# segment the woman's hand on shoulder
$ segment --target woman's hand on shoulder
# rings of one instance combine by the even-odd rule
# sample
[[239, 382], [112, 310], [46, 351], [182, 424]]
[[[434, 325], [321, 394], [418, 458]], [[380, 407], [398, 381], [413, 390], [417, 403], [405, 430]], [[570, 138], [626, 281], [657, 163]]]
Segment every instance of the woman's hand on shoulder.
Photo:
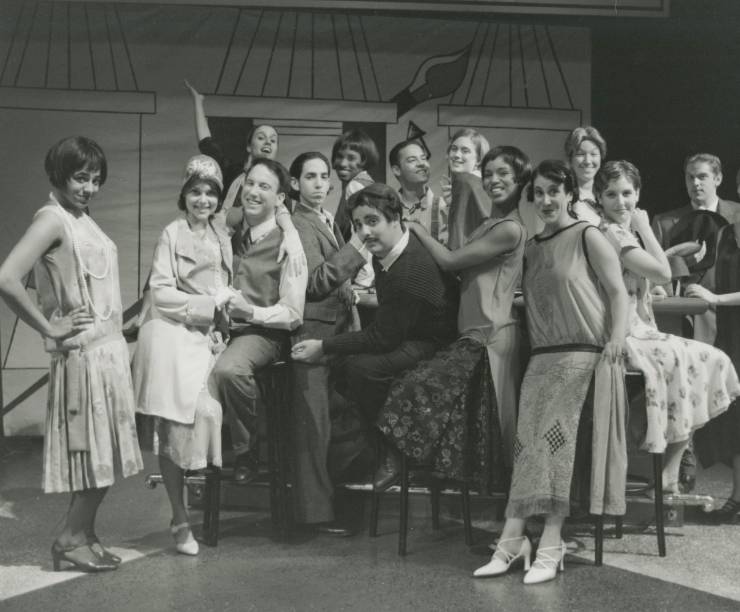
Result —
[[717, 304], [719, 300], [716, 294], [698, 284], [689, 284], [685, 289], [684, 293], [686, 297], [692, 297], [702, 299], [711, 304]]
[[298, 231], [294, 230], [283, 232], [283, 238], [279, 247], [277, 262], [280, 263], [287, 257], [287, 265], [288, 275], [292, 277], [297, 277], [307, 270], [307, 261], [300, 237]]
[[419, 221], [415, 220], [404, 220], [404, 223], [409, 230], [417, 236], [428, 235], [429, 233], [423, 225]]

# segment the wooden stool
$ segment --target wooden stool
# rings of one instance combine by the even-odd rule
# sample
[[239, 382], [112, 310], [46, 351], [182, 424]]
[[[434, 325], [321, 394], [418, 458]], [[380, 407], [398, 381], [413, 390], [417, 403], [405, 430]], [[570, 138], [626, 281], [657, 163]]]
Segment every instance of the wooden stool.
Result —
[[[258, 370], [255, 375], [260, 392], [260, 399], [263, 405], [266, 423], [267, 449], [267, 463], [270, 493], [270, 508], [273, 527], [281, 539], [285, 539], [292, 525], [292, 515], [290, 507], [290, 479], [289, 474], [290, 432], [292, 425], [290, 364], [284, 361], [279, 361]], [[203, 541], [208, 545], [217, 546], [220, 517], [221, 482], [233, 482], [233, 468], [221, 469], [210, 465], [205, 471], [184, 477], [186, 485], [202, 490], [204, 510], [203, 521]], [[152, 488], [163, 481], [161, 474], [156, 473], [147, 475], [145, 482], [147, 487]]]

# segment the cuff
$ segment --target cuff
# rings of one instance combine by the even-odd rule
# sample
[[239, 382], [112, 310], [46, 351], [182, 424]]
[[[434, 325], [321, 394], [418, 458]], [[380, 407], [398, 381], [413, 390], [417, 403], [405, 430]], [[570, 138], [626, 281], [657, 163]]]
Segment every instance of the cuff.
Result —
[[186, 324], [196, 326], [202, 326], [210, 324], [214, 320], [215, 304], [215, 300], [212, 296], [204, 295], [196, 295], [189, 298], [187, 307], [186, 316]]

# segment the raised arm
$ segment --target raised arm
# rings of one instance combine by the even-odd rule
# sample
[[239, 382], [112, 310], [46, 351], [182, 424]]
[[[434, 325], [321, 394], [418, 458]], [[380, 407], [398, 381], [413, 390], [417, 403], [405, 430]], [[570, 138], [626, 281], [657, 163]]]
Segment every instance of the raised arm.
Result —
[[204, 109], [204, 96], [197, 91], [189, 82], [187, 79], [184, 79], [184, 83], [191, 95], [193, 102], [194, 117], [196, 133], [198, 142], [206, 138], [211, 138], [211, 133], [208, 124]]
[[621, 257], [624, 267], [646, 278], [654, 283], [661, 285], [671, 281], [671, 271], [668, 259], [650, 225], [647, 213], [640, 209], [635, 209], [632, 214], [632, 229], [636, 231], [643, 240], [644, 248], [632, 248], [624, 251]]
[[30, 272], [35, 262], [51, 248], [60, 244], [64, 235], [64, 231], [61, 220], [52, 212], [45, 212], [36, 216], [31, 225], [0, 267], [0, 294], [14, 313], [44, 337], [61, 340], [75, 335], [92, 326], [93, 318], [84, 305], [72, 311], [67, 315], [49, 322], [27, 293], [23, 280]]
[[622, 352], [626, 334], [628, 307], [628, 300], [626, 290], [622, 278], [622, 273], [619, 260], [614, 250], [607, 240], [596, 227], [591, 226], [585, 229], [585, 241], [590, 263], [606, 293], [609, 301], [609, 307], [611, 318], [611, 327], [609, 340], [604, 348], [603, 355], [614, 362], [622, 358]]
[[504, 220], [478, 238], [462, 246], [458, 250], [451, 251], [432, 237], [423, 226], [414, 222], [408, 222], [409, 228], [419, 239], [432, 256], [435, 261], [442, 269], [450, 271], [459, 271], [491, 260], [498, 256], [508, 253], [515, 249], [524, 238], [521, 226], [513, 220]]

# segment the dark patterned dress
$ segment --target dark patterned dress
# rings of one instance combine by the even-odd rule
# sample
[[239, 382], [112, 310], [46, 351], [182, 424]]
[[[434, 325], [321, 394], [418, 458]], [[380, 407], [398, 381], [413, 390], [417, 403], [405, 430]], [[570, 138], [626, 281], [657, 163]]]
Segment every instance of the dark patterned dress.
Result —
[[510, 465], [515, 430], [519, 371], [520, 330], [513, 308], [514, 291], [520, 281], [525, 232], [521, 224], [516, 212], [503, 219], [488, 219], [468, 238], [469, 242], [479, 238], [501, 223], [517, 223], [522, 233], [521, 241], [510, 253], [461, 272], [461, 297], [458, 318], [459, 339], [392, 383], [379, 423], [380, 430], [404, 453], [416, 461], [433, 467], [438, 474], [454, 480], [472, 480], [483, 491], [500, 490], [506, 486], [506, 466]]

